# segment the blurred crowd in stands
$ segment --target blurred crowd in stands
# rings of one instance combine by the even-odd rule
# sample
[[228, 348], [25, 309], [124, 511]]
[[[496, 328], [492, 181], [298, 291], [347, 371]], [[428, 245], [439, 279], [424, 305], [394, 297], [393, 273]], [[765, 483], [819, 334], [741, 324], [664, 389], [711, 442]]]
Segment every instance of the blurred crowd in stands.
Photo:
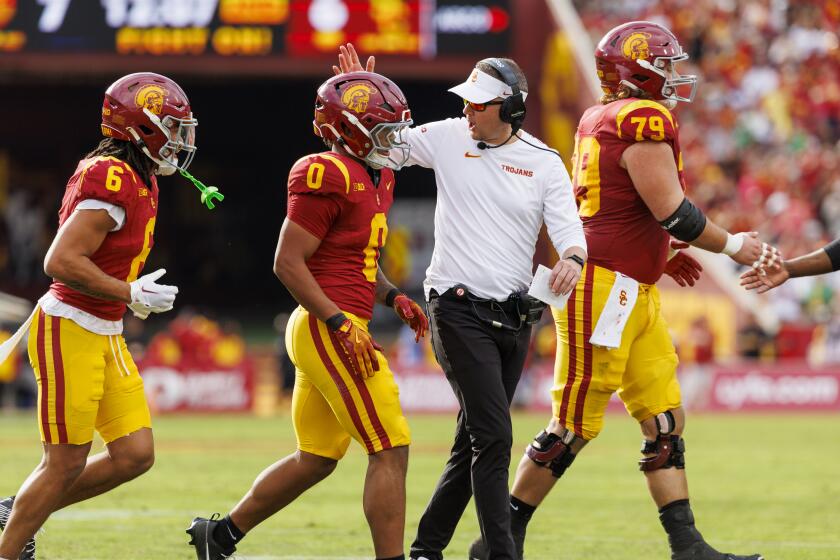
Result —
[[[787, 257], [808, 253], [840, 235], [840, 2], [834, 0], [574, 0], [594, 44], [614, 25], [637, 18], [658, 21], [675, 31], [691, 58], [679, 68], [682, 73], [697, 73], [701, 78], [696, 100], [677, 109], [690, 197], [717, 222], [733, 231], [757, 230]], [[739, 328], [738, 354], [744, 357], [806, 357], [817, 363], [840, 363], [840, 274], [793, 280], [763, 298], [764, 305], [772, 306], [783, 322], [782, 332], [770, 337], [750, 317]], [[59, 200], [55, 190], [55, 177], [29, 169], [25, 175], [12, 173], [11, 181], [24, 180], [0, 204], [0, 288], [36, 300], [49, 284], [41, 263], [52, 236]], [[165, 362], [183, 359], [182, 343], [195, 326], [206, 334], [208, 325], [192, 319], [147, 342], [155, 359]], [[707, 324], [700, 320], [692, 327], [692, 359], [697, 362], [712, 360], [714, 339]], [[216, 329], [230, 335], [210, 353], [223, 361], [238, 358], [243, 350], [234, 329]], [[547, 321], [535, 339], [536, 355], [552, 360], [554, 349], [553, 325]], [[405, 342], [394, 347], [407, 360], [432, 361], [427, 346], [415, 347], [406, 333]], [[275, 326], [280, 333], [278, 356], [287, 389], [294, 380], [282, 343], [285, 316]], [[127, 339], [140, 326], [129, 321]], [[27, 385], [25, 399], [31, 399], [31, 387]]]
[[[701, 76], [697, 97], [692, 104], [681, 104], [676, 112], [681, 124], [680, 135], [691, 198], [717, 222], [732, 231], [759, 231], [765, 239], [777, 245], [786, 258], [810, 252], [840, 235], [840, 16], [838, 0], [576, 0], [576, 5], [594, 44], [613, 26], [632, 19], [646, 19], [668, 26], [677, 36], [691, 57], [678, 70]], [[833, 348], [840, 348], [840, 274], [792, 281], [769, 294], [764, 302], [774, 307], [786, 330], [805, 329], [815, 343], [803, 345], [815, 360], [840, 361]], [[802, 345], [790, 340], [790, 352], [800, 353]], [[749, 324], [742, 329], [752, 332]]]

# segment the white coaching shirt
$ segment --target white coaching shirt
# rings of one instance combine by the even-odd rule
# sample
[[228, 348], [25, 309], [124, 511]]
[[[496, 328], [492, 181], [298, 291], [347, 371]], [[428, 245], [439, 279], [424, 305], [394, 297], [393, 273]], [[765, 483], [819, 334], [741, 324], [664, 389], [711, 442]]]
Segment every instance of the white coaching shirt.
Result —
[[[560, 255], [571, 246], [586, 247], [582, 225], [578, 215], [569, 175], [560, 157], [518, 141], [493, 149], [479, 150], [470, 135], [466, 118], [433, 122], [410, 129], [408, 139], [411, 149], [408, 165], [420, 165], [434, 170], [438, 191], [434, 224], [435, 246], [424, 284], [427, 300], [431, 289], [441, 293], [461, 282], [478, 296], [502, 301], [514, 292], [527, 289], [532, 279], [533, 257], [540, 228], [544, 221], [553, 244]], [[543, 148], [547, 146], [523, 130], [520, 135], [528, 141]]]

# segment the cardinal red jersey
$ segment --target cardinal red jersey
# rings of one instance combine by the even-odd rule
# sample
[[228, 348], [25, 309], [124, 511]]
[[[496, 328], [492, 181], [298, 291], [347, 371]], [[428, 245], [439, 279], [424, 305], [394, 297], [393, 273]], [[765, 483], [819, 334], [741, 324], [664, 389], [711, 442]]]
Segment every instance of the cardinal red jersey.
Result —
[[[158, 192], [156, 178], [152, 176], [150, 185], [146, 185], [128, 164], [114, 157], [96, 157], [80, 161], [74, 174], [68, 182], [59, 213], [59, 228], [71, 216], [80, 202], [87, 199], [94, 199], [122, 207], [125, 212], [125, 222], [119, 230], [108, 233], [99, 248], [90, 258], [104, 273], [129, 283], [137, 278], [153, 245], [153, 234], [157, 212]], [[49, 291], [60, 301], [105, 320], [116, 321], [121, 319], [126, 309], [126, 303], [102, 299], [79, 292], [55, 279]]]
[[321, 244], [307, 262], [307, 266], [326, 295], [341, 308], [363, 318], [370, 319], [373, 311], [379, 254], [386, 241], [388, 231], [386, 216], [393, 200], [394, 174], [390, 169], [381, 169], [378, 186], [374, 185], [366, 167], [350, 157], [331, 152], [305, 156], [296, 162], [290, 172], [288, 182], [288, 218], [321, 240]]
[[619, 165], [624, 150], [632, 144], [642, 141], [667, 142], [672, 149], [683, 191], [685, 186], [676, 117], [665, 107], [654, 101], [631, 98], [589, 108], [581, 118], [576, 135], [573, 163], [573, 183], [587, 242], [589, 261], [605, 268], [623, 273], [642, 283], [653, 284], [659, 279], [665, 268], [670, 236], [660, 225], [637, 192], [627, 171]]

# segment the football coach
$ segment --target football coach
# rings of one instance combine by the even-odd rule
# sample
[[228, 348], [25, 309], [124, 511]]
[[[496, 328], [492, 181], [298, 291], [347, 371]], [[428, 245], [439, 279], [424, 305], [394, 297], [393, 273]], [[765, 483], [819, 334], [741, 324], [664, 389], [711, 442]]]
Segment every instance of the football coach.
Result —
[[[559, 154], [521, 128], [526, 116], [527, 80], [518, 65], [511, 59], [491, 58], [479, 61], [465, 82], [448, 90], [463, 99], [463, 116], [425, 124], [408, 130], [406, 140], [411, 148], [408, 164], [434, 169], [438, 192], [434, 223], [435, 246], [424, 284], [435, 354], [460, 404], [456, 434], [449, 459], [421, 519], [411, 550], [411, 559], [440, 560], [470, 499], [474, 494], [480, 529], [491, 559], [516, 559], [510, 528], [508, 476], [512, 443], [510, 404], [522, 372], [530, 341], [532, 323], [538, 321], [545, 304], [527, 296], [539, 232], [543, 223], [560, 258], [549, 279], [552, 292], [566, 294], [575, 287], [586, 259], [586, 244], [569, 176]], [[342, 46], [336, 73], [363, 69], [354, 48]], [[375, 62], [370, 56], [364, 69], [372, 72]]]

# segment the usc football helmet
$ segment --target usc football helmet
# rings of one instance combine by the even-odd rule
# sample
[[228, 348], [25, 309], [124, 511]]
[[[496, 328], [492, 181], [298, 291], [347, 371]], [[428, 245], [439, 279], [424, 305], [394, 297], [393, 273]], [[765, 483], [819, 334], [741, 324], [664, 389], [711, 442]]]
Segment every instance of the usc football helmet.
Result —
[[689, 55], [684, 52], [676, 37], [671, 31], [659, 24], [647, 21], [635, 21], [620, 25], [607, 32], [600, 41], [595, 50], [596, 66], [602, 88], [605, 93], [616, 93], [621, 85], [628, 86], [631, 90], [646, 92], [652, 99], [670, 101], [672, 105], [679, 101], [691, 102], [695, 96], [697, 84], [697, 75], [682, 75], [677, 72], [675, 66], [677, 62], [687, 59]]
[[350, 153], [375, 168], [387, 167], [397, 171], [407, 162], [411, 147], [407, 144], [406, 131], [413, 122], [406, 98], [398, 86], [387, 78], [376, 73], [357, 71], [334, 76], [323, 83], [318, 89], [315, 102], [314, 131], [330, 148], [334, 142], [341, 142]]
[[[187, 170], [195, 154], [195, 128], [198, 122], [192, 115], [188, 98], [179, 85], [167, 77], [149, 72], [128, 74], [117, 80], [106, 90], [102, 111], [102, 132], [104, 136], [130, 141], [139, 148], [158, 165], [157, 175], [171, 175], [178, 169]], [[178, 157], [179, 152], [186, 153], [181, 162]]]

